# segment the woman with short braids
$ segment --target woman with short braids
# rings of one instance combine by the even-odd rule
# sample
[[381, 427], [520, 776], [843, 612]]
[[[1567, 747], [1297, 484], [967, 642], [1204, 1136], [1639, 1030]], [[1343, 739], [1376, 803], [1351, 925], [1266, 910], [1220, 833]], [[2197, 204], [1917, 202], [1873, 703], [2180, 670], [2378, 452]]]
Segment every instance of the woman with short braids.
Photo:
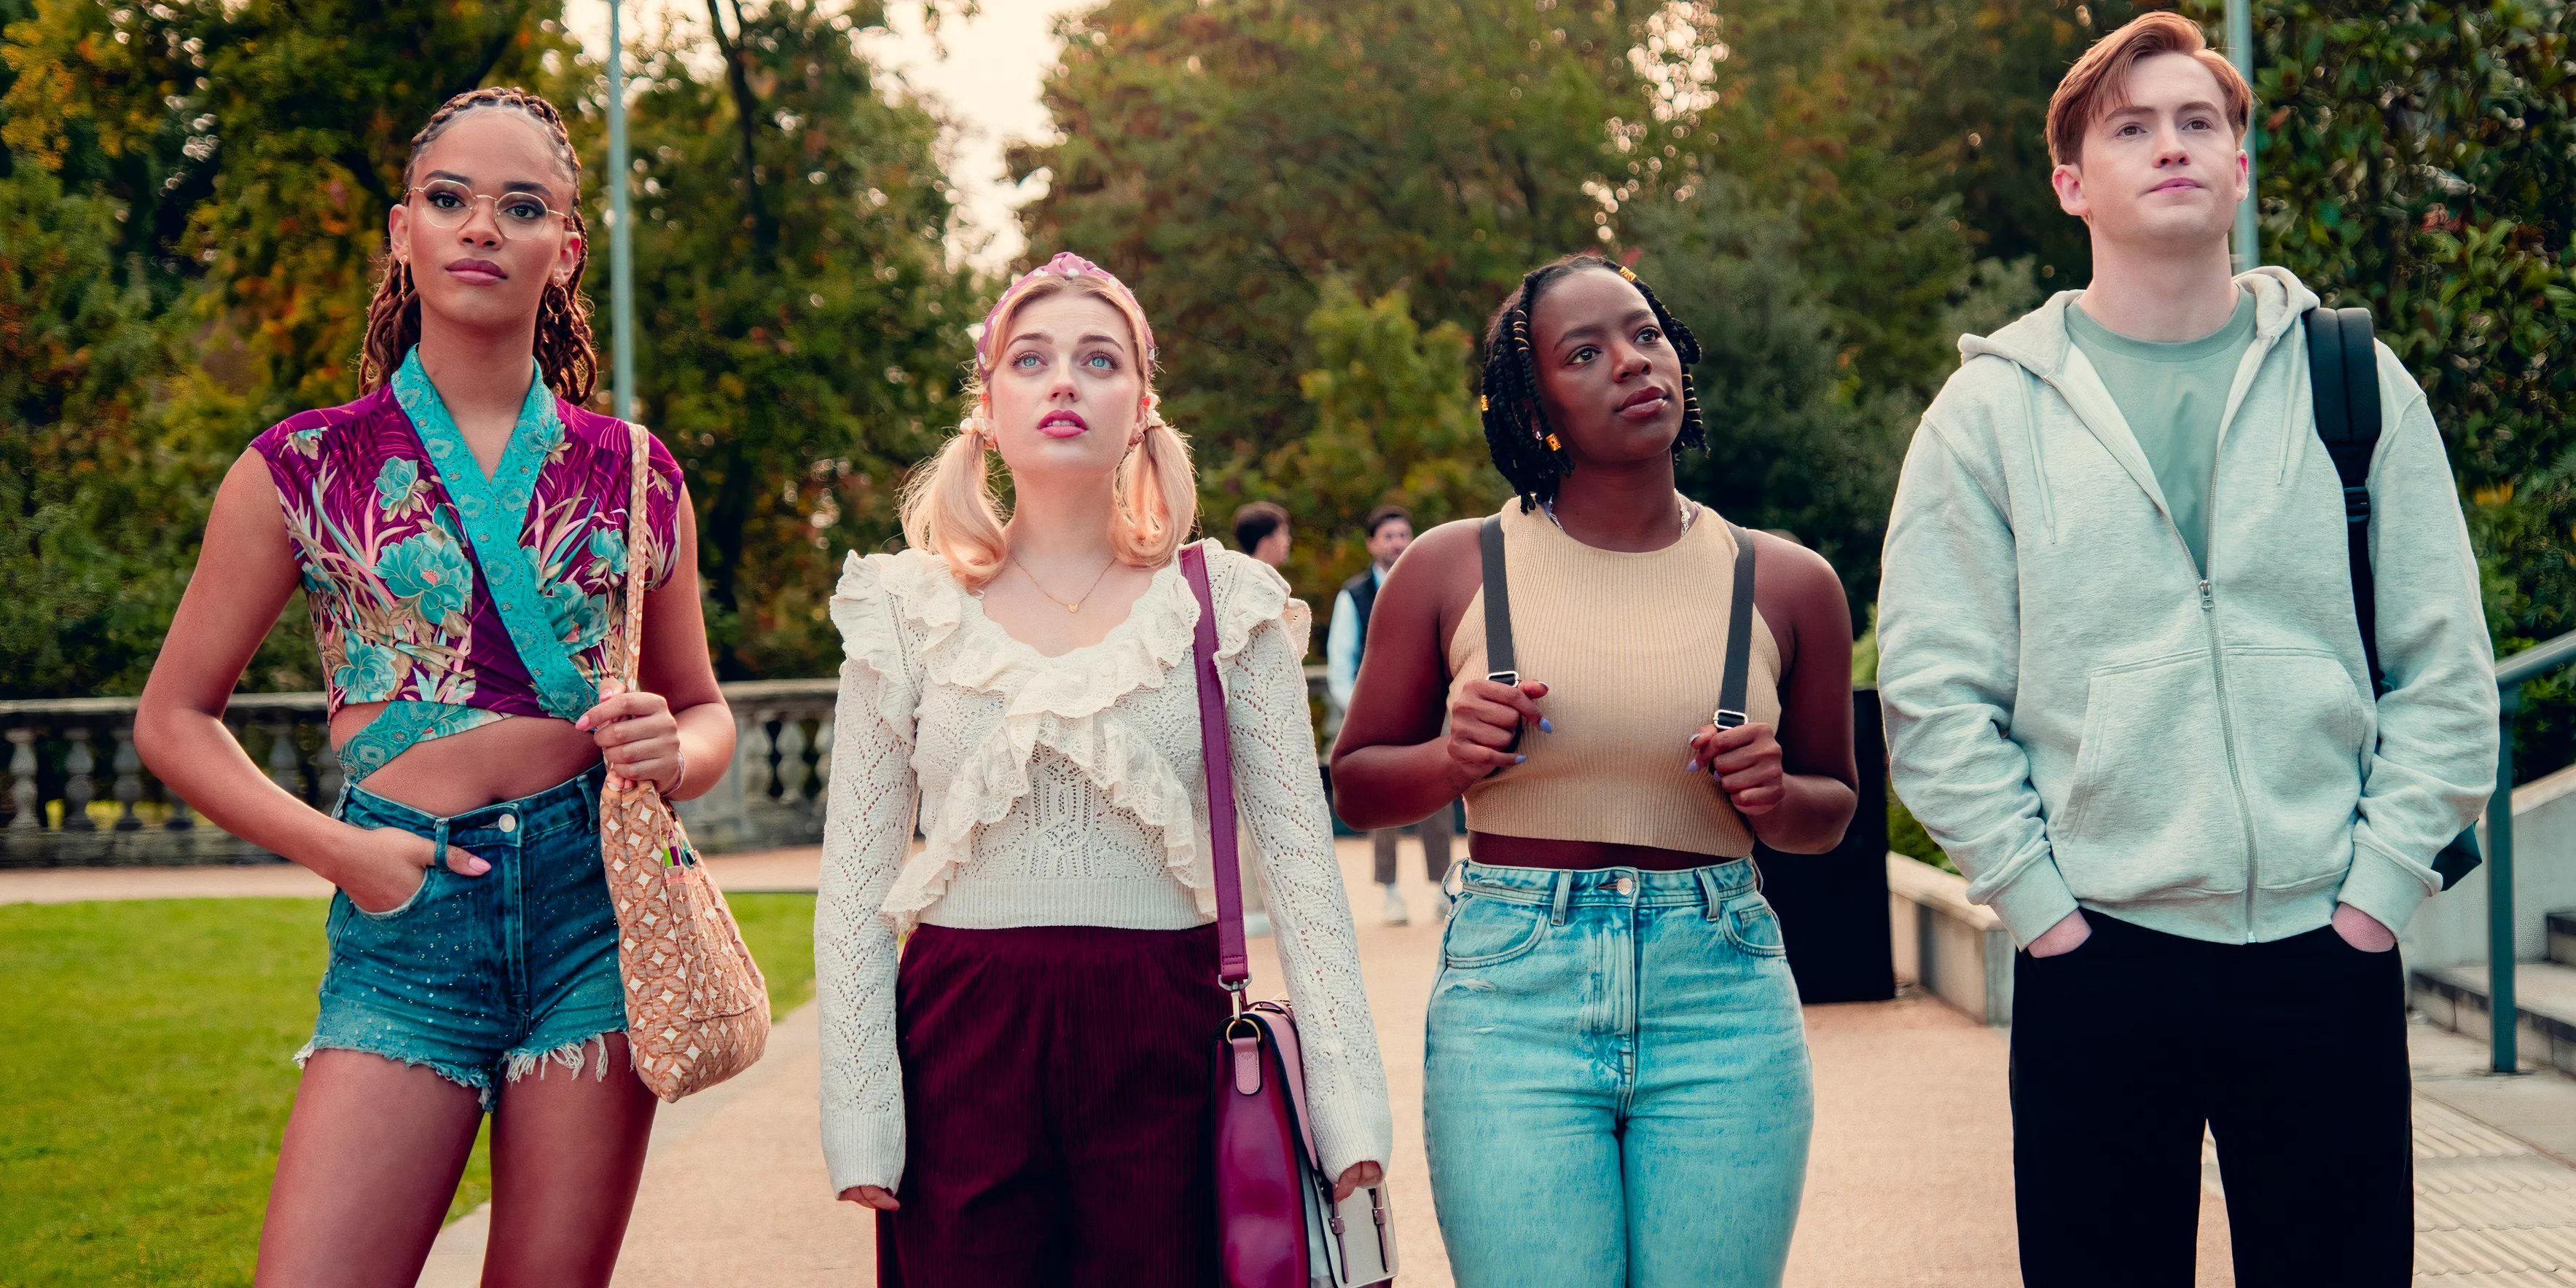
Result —
[[[1416, 539], [1381, 588], [1355, 692], [1332, 759], [1337, 808], [1355, 828], [1402, 826], [1464, 797], [1470, 838], [1426, 1023], [1425, 1128], [1437, 1213], [1461, 1288], [1513, 1285], [1770, 1285], [1780, 1281], [1803, 1184], [1812, 1100], [1802, 1021], [1779, 930], [1749, 859], [1756, 841], [1790, 852], [1821, 852], [1837, 844], [1856, 806], [1849, 686], [1850, 619], [1835, 571], [1792, 541], [1737, 529], [1675, 491], [1674, 456], [1704, 437], [1688, 371], [1699, 350], [1689, 333], [1629, 270], [1586, 255], [1532, 271], [1496, 314], [1486, 337], [1485, 426], [1493, 461], [1517, 494], [1493, 520], [1449, 523]], [[1739, 542], [1755, 551], [1744, 722], [1717, 727]], [[1488, 678], [1481, 528], [1500, 531], [1517, 677]]]
[[[413, 139], [366, 336], [356, 403], [299, 413], [258, 436], [221, 484], [195, 572], [143, 697], [135, 741], [157, 776], [229, 833], [305, 865], [337, 886], [326, 928], [331, 955], [260, 1238], [258, 1284], [411, 1284], [419, 1275], [487, 1111], [491, 1117], [492, 1214], [482, 1273], [485, 1284], [606, 1285], [639, 1180], [656, 1101], [630, 1068], [614, 912], [602, 870], [597, 795], [608, 775], [653, 782], [670, 799], [703, 793], [731, 761], [735, 730], [709, 662], [695, 576], [694, 528], [678, 465], [647, 435], [645, 523], [630, 525], [637, 440], [630, 425], [584, 409], [598, 371], [579, 287], [585, 252], [577, 156], [554, 106], [519, 89], [483, 88], [450, 99]], [[299, 585], [312, 612], [343, 791], [325, 814], [263, 775], [221, 723], [232, 687]], [[639, 687], [627, 693], [617, 677], [630, 562], [646, 569]]]

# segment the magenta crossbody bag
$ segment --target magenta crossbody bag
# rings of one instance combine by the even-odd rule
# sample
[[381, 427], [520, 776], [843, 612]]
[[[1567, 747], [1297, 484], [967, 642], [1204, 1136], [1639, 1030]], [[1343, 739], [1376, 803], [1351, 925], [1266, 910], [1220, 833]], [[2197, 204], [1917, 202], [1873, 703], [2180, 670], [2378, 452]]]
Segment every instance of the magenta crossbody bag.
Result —
[[1302, 1061], [1293, 1011], [1285, 1001], [1245, 1002], [1249, 973], [1243, 917], [1236, 802], [1225, 698], [1217, 672], [1215, 614], [1203, 547], [1191, 545], [1178, 556], [1199, 608], [1194, 647], [1217, 905], [1220, 982], [1233, 1000], [1233, 1015], [1216, 1039], [1211, 1071], [1214, 1082], [1214, 1178], [1222, 1277], [1227, 1288], [1358, 1288], [1391, 1280], [1397, 1267], [1390, 1213], [1382, 1185], [1361, 1188], [1337, 1204], [1316, 1150], [1304, 1092]]

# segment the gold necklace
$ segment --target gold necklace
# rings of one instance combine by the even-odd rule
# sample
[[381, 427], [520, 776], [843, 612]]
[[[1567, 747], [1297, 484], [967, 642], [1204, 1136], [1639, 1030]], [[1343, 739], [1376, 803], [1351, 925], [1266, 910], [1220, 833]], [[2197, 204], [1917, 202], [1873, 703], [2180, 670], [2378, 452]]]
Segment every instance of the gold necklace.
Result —
[[1067, 602], [1054, 597], [1024, 564], [1019, 561], [1015, 553], [1009, 556], [1011, 563], [1018, 568], [1043, 597], [1063, 608], [1070, 614], [1078, 613], [1081, 607], [1092, 595], [1105, 578], [1106, 574], [1117, 562], [1115, 557], [1105, 565], [1090, 587], [1075, 601]]

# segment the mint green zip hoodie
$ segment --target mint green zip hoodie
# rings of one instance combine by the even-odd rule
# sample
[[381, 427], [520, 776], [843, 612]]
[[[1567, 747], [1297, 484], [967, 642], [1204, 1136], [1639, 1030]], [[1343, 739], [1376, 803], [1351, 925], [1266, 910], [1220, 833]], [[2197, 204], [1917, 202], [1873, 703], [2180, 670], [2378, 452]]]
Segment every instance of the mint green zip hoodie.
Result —
[[2081, 906], [2171, 934], [2226, 944], [2274, 940], [2325, 926], [2340, 900], [2399, 930], [2439, 882], [2429, 862], [2482, 808], [2495, 779], [2497, 699], [2475, 565], [2448, 465], [2424, 395], [2386, 345], [2377, 349], [2385, 428], [2371, 474], [2379, 649], [2391, 691], [2373, 701], [2351, 597], [2340, 483], [2314, 429], [2302, 316], [2318, 298], [2285, 270], [2264, 267], [2236, 279], [2257, 301], [2257, 329], [2228, 398], [2209, 497], [2208, 575], [2203, 581], [2146, 459], [2098, 375], [2069, 339], [2064, 315], [2080, 292], [2064, 292], [1990, 337], [1962, 337], [1963, 364], [1922, 418], [1904, 466], [1883, 556], [1879, 677], [1896, 792], [2023, 945]]

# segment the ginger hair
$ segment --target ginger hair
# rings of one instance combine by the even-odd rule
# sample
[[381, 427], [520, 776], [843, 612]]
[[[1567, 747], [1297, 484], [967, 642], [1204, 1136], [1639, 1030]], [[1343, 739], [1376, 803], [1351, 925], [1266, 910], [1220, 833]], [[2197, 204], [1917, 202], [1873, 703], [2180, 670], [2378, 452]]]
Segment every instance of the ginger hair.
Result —
[[2046, 118], [2046, 137], [2053, 165], [2079, 164], [2084, 133], [2102, 117], [2125, 106], [2128, 74], [2142, 59], [2164, 54], [2186, 54], [2213, 73], [2222, 97], [2221, 107], [2240, 142], [2249, 127], [2253, 93], [2229, 58], [2210, 48], [2201, 26], [2170, 10], [2143, 14], [2100, 39], [2073, 64], [2052, 95]]

